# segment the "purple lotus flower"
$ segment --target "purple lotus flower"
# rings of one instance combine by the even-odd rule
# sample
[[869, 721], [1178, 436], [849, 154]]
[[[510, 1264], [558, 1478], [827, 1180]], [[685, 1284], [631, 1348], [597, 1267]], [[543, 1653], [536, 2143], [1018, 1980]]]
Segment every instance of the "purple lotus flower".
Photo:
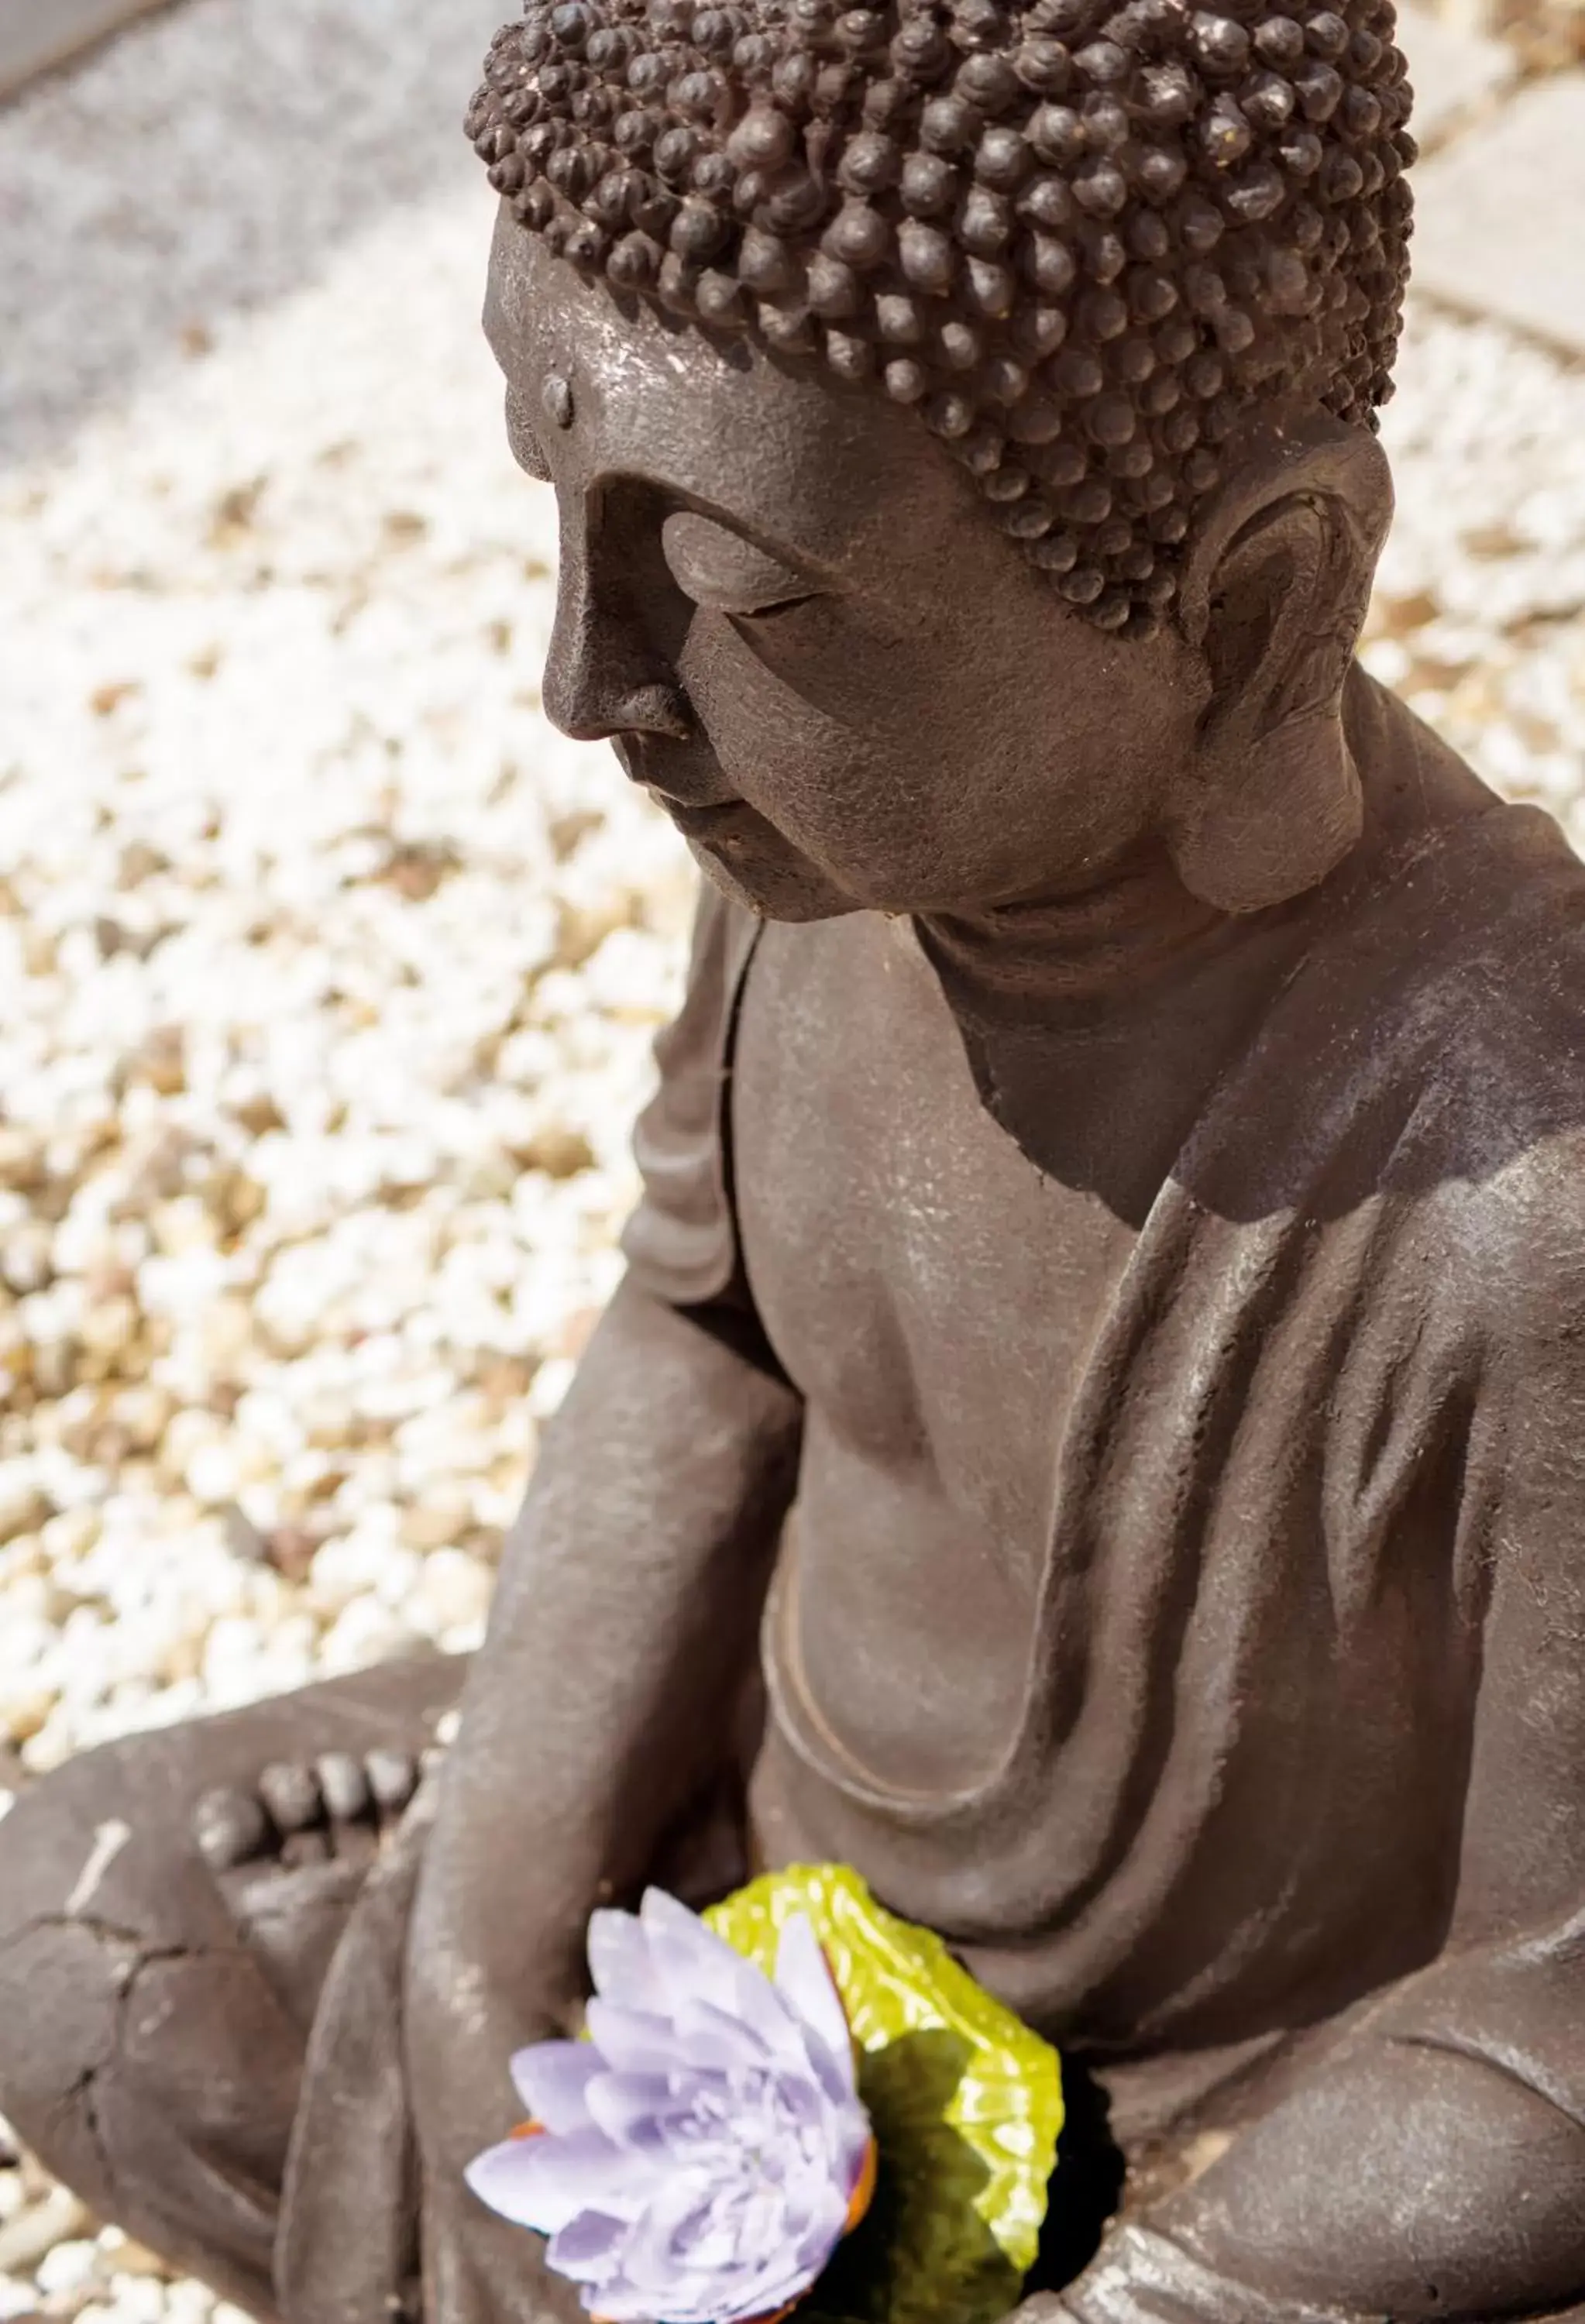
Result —
[[813, 2285], [842, 2236], [862, 2216], [873, 2183], [873, 2139], [856, 2090], [852, 2043], [841, 2003], [809, 1921], [792, 1919], [780, 1937], [774, 1983], [668, 1895], [650, 1889], [638, 1915], [602, 1910], [592, 1916], [587, 1950], [595, 1993], [587, 2008], [588, 2041], [540, 2043], [511, 2059], [511, 2076], [533, 2118], [525, 2132], [478, 2156], [465, 2174], [474, 2191], [496, 2212], [549, 2236], [548, 2264], [581, 2286], [584, 2307], [612, 2324], [740, 2324], [782, 2310]]

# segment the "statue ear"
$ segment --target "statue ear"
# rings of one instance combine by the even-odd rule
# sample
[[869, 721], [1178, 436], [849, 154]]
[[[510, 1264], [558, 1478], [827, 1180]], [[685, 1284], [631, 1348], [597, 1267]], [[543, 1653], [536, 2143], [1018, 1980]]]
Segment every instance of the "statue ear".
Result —
[[1277, 904], [1320, 882], [1357, 842], [1363, 826], [1363, 795], [1341, 724], [1341, 695], [1393, 502], [1387, 466], [1375, 438], [1320, 415], [1300, 430], [1271, 430], [1229, 458], [1231, 483], [1207, 511], [1193, 538], [1177, 606], [1178, 627], [1203, 657], [1209, 696], [1196, 732], [1196, 751], [1170, 808], [1167, 838], [1180, 877], [1192, 892], [1221, 909], [1243, 914]]

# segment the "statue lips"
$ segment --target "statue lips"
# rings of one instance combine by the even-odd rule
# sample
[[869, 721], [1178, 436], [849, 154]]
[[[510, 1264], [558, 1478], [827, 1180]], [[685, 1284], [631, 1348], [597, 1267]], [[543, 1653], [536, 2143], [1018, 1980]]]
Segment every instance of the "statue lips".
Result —
[[657, 791], [656, 796], [684, 838], [703, 843], [724, 836], [753, 811], [740, 798], [698, 807], [685, 807]]
[[[696, 754], [682, 750], [657, 750], [654, 738], [646, 734], [629, 733], [613, 737], [613, 751], [630, 779], [646, 788], [687, 839], [705, 841], [730, 826], [734, 817], [751, 810], [736, 796], [708, 796], [721, 771], [709, 758], [696, 770], [687, 762]], [[657, 766], [657, 760], [662, 757], [680, 762]], [[688, 781], [690, 774], [703, 777], [703, 786]]]

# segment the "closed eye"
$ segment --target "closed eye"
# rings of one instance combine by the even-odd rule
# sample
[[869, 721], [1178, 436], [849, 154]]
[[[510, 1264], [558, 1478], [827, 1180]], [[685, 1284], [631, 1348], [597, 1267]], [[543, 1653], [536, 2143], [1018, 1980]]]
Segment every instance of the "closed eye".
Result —
[[746, 619], [750, 618], [767, 622], [772, 622], [778, 617], [815, 602], [821, 593], [807, 591], [801, 595], [779, 599], [773, 604], [757, 607], [750, 613], [741, 613], [734, 618]]
[[660, 540], [666, 562], [678, 587], [700, 607], [741, 618], [766, 617], [788, 611], [823, 593], [812, 588], [809, 577], [728, 527], [693, 512], [676, 512], [665, 520]]

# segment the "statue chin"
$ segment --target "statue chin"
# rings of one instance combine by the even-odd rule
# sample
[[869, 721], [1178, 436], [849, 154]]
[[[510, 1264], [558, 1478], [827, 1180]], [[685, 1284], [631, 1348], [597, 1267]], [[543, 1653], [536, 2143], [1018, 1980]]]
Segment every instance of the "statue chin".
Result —
[[839, 917], [862, 908], [815, 866], [778, 839], [776, 850], [756, 848], [752, 840], [729, 849], [721, 843], [689, 838], [689, 849], [703, 873], [723, 897], [763, 918], [789, 923], [806, 923]]

